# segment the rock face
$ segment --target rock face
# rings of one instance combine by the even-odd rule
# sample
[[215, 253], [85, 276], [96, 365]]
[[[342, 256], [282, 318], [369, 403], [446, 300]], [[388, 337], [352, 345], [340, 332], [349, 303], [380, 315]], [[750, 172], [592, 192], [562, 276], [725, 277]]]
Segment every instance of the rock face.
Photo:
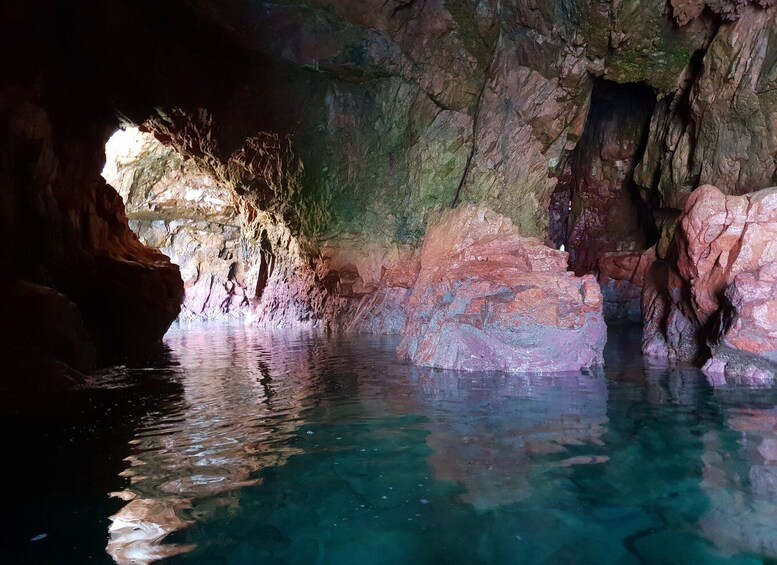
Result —
[[[38, 307], [43, 303], [51, 306], [50, 316], [62, 314], [56, 323], [74, 322], [71, 330], [74, 336], [80, 336], [85, 326], [92, 344], [104, 355], [122, 354], [157, 343], [179, 312], [182, 289], [178, 268], [161, 253], [142, 245], [128, 227], [121, 198], [99, 175], [101, 135], [88, 129], [80, 139], [67, 125], [70, 116], [47, 111], [34, 97], [35, 91], [27, 93], [34, 99], [15, 99], [8, 93], [18, 86], [14, 81], [1, 88], [0, 122], [6, 127], [0, 145], [4, 157], [0, 166], [0, 266], [2, 279], [15, 288], [38, 289], [24, 294], [27, 298], [6, 305], [19, 310], [5, 318], [18, 320], [37, 311], [40, 316], [46, 315]], [[54, 339], [48, 353], [54, 355], [63, 352]], [[42, 353], [46, 342], [36, 340]], [[84, 368], [84, 363], [76, 362], [72, 368]], [[75, 360], [71, 355], [61, 359]]]
[[[81, 34], [55, 14], [53, 6], [39, 6], [40, 11], [20, 2], [8, 2], [0, 10], [4, 30], [4, 50], [17, 54], [0, 62], [0, 72], [8, 78], [0, 84], [0, 274], [3, 285], [17, 290], [4, 297], [3, 323], [8, 325], [0, 341], [9, 343], [8, 333], [14, 345], [29, 331], [26, 346], [9, 351], [19, 365], [35, 366], [41, 358], [73, 370], [87, 370], [99, 361], [157, 345], [178, 313], [183, 290], [178, 269], [160, 252], [143, 246], [128, 228], [121, 197], [98, 176], [104, 159], [104, 145], [117, 113], [77, 60], [83, 44], [70, 42], [65, 36], [55, 37], [57, 27]], [[46, 371], [32, 371], [34, 380], [45, 383]]]
[[[773, 70], [777, 47], [777, 10], [771, 0], [646, 0], [638, 2], [450, 0], [304, 0], [293, 2], [194, 0], [161, 3], [85, 0], [62, 7], [62, 2], [10, 0], [1, 6], [4, 51], [19, 55], [0, 61], [0, 126], [0, 266], [7, 280], [47, 287], [74, 304], [99, 354], [157, 341], [178, 312], [183, 293], [179, 270], [161, 252], [147, 248], [129, 231], [120, 197], [98, 177], [105, 142], [118, 125], [117, 115], [147, 127], [156, 138], [233, 197], [239, 226], [230, 214], [203, 210], [181, 223], [166, 210], [130, 208], [131, 221], [145, 241], [167, 251], [185, 267], [185, 316], [243, 316], [263, 325], [398, 331], [407, 323], [404, 301], [421, 290], [412, 275], [429, 218], [462, 203], [488, 207], [508, 218], [523, 235], [546, 239], [550, 216], [574, 206], [563, 235], [569, 235], [578, 274], [595, 270], [604, 252], [637, 253], [654, 244], [660, 261], [647, 273], [644, 308], [655, 323], [646, 329], [648, 351], [690, 358], [698, 351], [698, 330], [716, 315], [704, 298], [684, 296], [690, 281], [667, 253], [674, 219], [698, 185], [711, 182], [731, 195], [757, 190], [777, 183], [777, 89]], [[732, 303], [759, 287], [768, 274], [749, 271], [755, 280], [727, 281]], [[634, 302], [634, 288], [617, 282], [612, 302]], [[537, 327], [578, 327], [556, 311]], [[604, 83], [618, 91], [609, 104], [596, 93]], [[513, 290], [496, 269], [482, 274]], [[154, 187], [171, 187], [176, 179], [162, 175]], [[560, 182], [570, 189], [555, 196], [553, 212], [548, 207]]]
[[777, 296], [775, 292], [775, 263], [777, 259], [777, 189], [772, 188], [741, 196], [726, 196], [713, 186], [702, 186], [691, 194], [679, 222], [668, 260], [656, 263], [650, 271], [644, 297], [646, 306], [644, 353], [683, 359], [693, 359], [704, 353], [704, 346], [711, 347], [712, 359], [705, 367], [708, 372], [737, 377], [756, 378], [775, 373], [777, 358]]
[[[659, 102], [653, 115], [645, 155], [636, 173], [637, 182], [660, 198], [662, 205], [681, 209], [690, 193], [699, 185], [712, 184], [728, 194], [742, 194], [777, 184], [777, 138], [774, 133], [777, 129], [777, 93], [772, 61], [777, 54], [777, 8], [759, 9], [744, 2], [715, 3], [730, 21], [720, 26], [706, 51], [700, 53], [686, 71], [684, 83], [675, 95]], [[699, 2], [696, 6], [703, 9], [704, 3]]]
[[408, 317], [399, 351], [401, 356], [418, 365], [454, 369], [475, 370], [554, 371], [575, 370], [601, 363], [606, 331], [601, 311], [602, 299], [598, 285], [592, 276], [578, 277], [567, 271], [567, 254], [542, 245], [537, 239], [522, 237], [509, 219], [488, 210], [471, 206], [462, 206], [455, 210], [444, 213], [430, 225], [422, 251], [420, 271], [408, 303]]

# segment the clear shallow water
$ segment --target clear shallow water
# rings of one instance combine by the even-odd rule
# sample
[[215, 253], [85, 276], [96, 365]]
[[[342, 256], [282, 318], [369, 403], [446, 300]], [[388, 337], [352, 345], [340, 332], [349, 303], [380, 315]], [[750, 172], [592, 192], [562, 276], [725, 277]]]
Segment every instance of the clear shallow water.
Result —
[[15, 458], [7, 484], [19, 500], [11, 528], [3, 528], [21, 562], [62, 563], [102, 562], [141, 563], [162, 557], [169, 563], [760, 563], [777, 557], [777, 389], [711, 388], [697, 369], [647, 364], [638, 353], [638, 333], [612, 330], [604, 373], [535, 376], [461, 373], [413, 368], [395, 362], [393, 339], [329, 338], [254, 333], [236, 325], [176, 328], [167, 335], [168, 355], [141, 368], [114, 368], [97, 375], [87, 387], [51, 402], [42, 412], [12, 411], [2, 417], [9, 451]]

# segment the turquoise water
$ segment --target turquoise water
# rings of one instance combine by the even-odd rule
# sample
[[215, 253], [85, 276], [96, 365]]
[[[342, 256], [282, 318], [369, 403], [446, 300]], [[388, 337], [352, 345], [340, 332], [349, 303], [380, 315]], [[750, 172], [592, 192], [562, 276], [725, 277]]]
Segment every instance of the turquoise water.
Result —
[[16, 456], [14, 490], [21, 502], [12, 512], [15, 526], [3, 529], [23, 563], [107, 562], [226, 563], [761, 563], [777, 557], [777, 389], [712, 388], [693, 367], [650, 365], [640, 356], [636, 331], [612, 330], [602, 373], [550, 375], [469, 374], [414, 368], [395, 362], [393, 339], [269, 335], [234, 326], [204, 325], [172, 330], [166, 337], [168, 353], [139, 367], [118, 367], [102, 372], [81, 390], [53, 399], [44, 412], [12, 411], [0, 423], [13, 432], [9, 450]]

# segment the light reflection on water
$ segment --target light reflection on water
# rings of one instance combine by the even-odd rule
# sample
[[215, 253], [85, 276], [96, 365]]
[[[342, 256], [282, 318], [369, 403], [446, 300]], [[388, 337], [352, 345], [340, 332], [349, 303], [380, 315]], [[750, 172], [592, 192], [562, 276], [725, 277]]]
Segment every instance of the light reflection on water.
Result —
[[[606, 370], [597, 374], [521, 375], [460, 373], [407, 367], [395, 361], [392, 339], [334, 338], [252, 332], [238, 326], [197, 326], [173, 331], [165, 338], [175, 360], [169, 378], [179, 382], [183, 392], [160, 402], [136, 427], [118, 496], [127, 503], [113, 518], [107, 551], [117, 563], [144, 563], [167, 557], [171, 562], [412, 563], [545, 562], [758, 562], [777, 553], [777, 395], [774, 390], [712, 389], [697, 369], [650, 364], [641, 358], [631, 334], [611, 335]], [[94, 386], [115, 386], [139, 376], [130, 370], [107, 372]]]

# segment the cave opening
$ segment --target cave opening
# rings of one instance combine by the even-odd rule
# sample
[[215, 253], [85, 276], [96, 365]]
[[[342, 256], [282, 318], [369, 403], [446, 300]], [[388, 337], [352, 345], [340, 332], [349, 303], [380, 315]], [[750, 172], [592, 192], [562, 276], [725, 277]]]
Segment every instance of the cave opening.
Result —
[[[161, 250], [179, 269], [186, 289], [179, 320], [194, 320], [246, 317], [267, 283], [274, 261], [271, 245], [265, 232], [258, 257], [245, 240], [233, 192], [222, 182], [193, 160], [184, 158], [176, 149], [161, 142], [151, 133], [133, 125], [123, 125], [106, 142], [106, 162], [101, 176], [117, 191], [124, 202], [128, 225], [143, 244]], [[257, 270], [256, 282], [252, 284], [252, 270]]]
[[596, 272], [598, 261], [606, 253], [640, 251], [653, 244], [657, 236], [649, 205], [642, 200], [634, 180], [634, 172], [644, 151], [656, 97], [655, 89], [644, 83], [618, 83], [597, 77], [592, 91], [590, 107], [582, 135], [568, 158], [551, 199], [549, 210], [549, 238], [558, 249], [563, 245], [569, 253], [570, 268], [578, 275]]

